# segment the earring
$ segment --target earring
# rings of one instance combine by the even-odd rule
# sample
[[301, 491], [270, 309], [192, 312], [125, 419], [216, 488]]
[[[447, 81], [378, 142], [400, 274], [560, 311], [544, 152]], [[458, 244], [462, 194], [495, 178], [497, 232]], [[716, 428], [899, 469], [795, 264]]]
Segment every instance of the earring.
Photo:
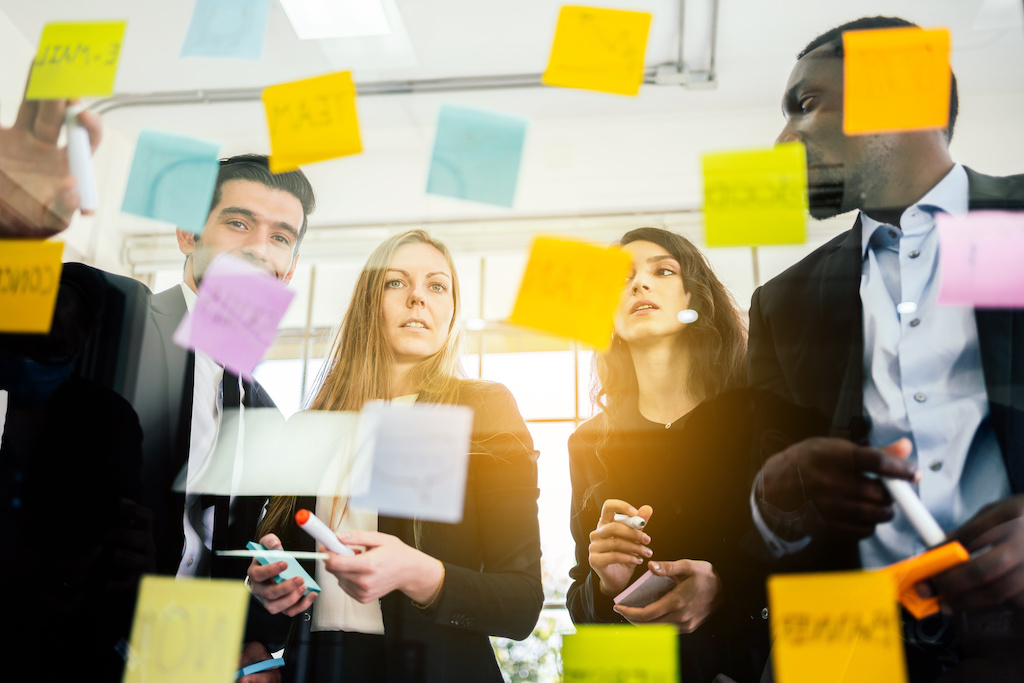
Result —
[[681, 310], [677, 315], [677, 319], [680, 323], [687, 324], [695, 322], [699, 318], [697, 311], [690, 309]]

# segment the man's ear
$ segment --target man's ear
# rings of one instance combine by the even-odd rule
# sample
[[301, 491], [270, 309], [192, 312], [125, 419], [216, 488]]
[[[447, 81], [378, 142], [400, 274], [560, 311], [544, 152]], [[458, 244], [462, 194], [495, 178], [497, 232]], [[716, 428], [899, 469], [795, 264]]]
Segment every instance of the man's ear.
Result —
[[176, 236], [178, 245], [181, 252], [187, 256], [190, 256], [193, 252], [195, 248], [196, 236], [193, 232], [179, 229], [176, 229]]
[[289, 284], [295, 272], [299, 258], [299, 254], [300, 253], [296, 252], [290, 269], [284, 276], [281, 280], [285, 285]]

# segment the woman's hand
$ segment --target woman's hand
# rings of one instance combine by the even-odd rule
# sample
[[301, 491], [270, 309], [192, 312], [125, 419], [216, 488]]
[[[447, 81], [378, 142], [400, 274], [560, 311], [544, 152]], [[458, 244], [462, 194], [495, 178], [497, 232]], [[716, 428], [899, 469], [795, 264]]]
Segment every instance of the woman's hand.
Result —
[[689, 633], [695, 630], [710, 616], [723, 600], [721, 581], [710, 562], [693, 560], [679, 560], [674, 562], [652, 562], [647, 564], [654, 575], [673, 577], [677, 582], [677, 586], [659, 599], [644, 607], [630, 607], [618, 605], [613, 608], [633, 624], [660, 623], [675, 623], [681, 633]]
[[646, 504], [638, 509], [623, 501], [615, 499], [608, 499], [603, 504], [600, 518], [596, 530], [590, 533], [589, 556], [589, 564], [600, 580], [599, 588], [604, 595], [614, 596], [624, 590], [638, 565], [652, 556], [652, 551], [647, 546], [651, 540], [648, 535], [625, 524], [614, 521], [614, 515], [618, 513], [634, 516], [638, 515], [649, 521], [654, 510]]
[[[280, 583], [275, 582], [274, 578], [287, 568], [287, 562], [279, 561], [263, 566], [254, 558], [247, 572], [250, 582], [250, 590], [271, 614], [283, 613], [289, 616], [294, 616], [307, 610], [315, 601], [317, 593], [312, 591], [305, 596], [305, 583], [301, 577], [294, 577]], [[259, 540], [262, 545], [269, 549], [283, 550], [282, 544], [276, 535], [268, 534]]]
[[[331, 553], [325, 564], [327, 570], [337, 578], [342, 589], [360, 603], [369, 603], [395, 590], [401, 591], [416, 603], [426, 604], [432, 601], [440, 589], [443, 576], [443, 566], [440, 561], [406, 544], [397, 537], [379, 532], [365, 531], [352, 531], [338, 535], [342, 542], [350, 546], [360, 546], [365, 549], [353, 556], [348, 556]], [[323, 552], [327, 549], [320, 545], [319, 550]]]

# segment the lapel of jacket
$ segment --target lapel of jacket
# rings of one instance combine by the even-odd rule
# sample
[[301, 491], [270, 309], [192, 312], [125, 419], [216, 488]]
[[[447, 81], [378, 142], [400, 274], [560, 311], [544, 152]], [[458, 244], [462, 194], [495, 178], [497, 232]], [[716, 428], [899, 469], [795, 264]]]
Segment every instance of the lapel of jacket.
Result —
[[862, 227], [859, 215], [853, 227], [836, 247], [823, 261], [820, 273], [819, 318], [824, 324], [823, 334], [833, 341], [835, 349], [845, 349], [846, 357], [835, 358], [840, 365], [835, 378], [837, 389], [834, 393], [837, 399], [832, 417], [832, 435], [857, 441], [866, 437], [868, 424], [863, 414], [863, 320], [860, 287], [862, 268]]
[[[1024, 313], [1013, 309], [976, 309], [975, 313], [984, 378], [990, 406], [991, 419], [1004, 456], [1014, 492], [1024, 491], [1024, 458], [1019, 455], [1024, 451], [1024, 380], [1014, 377], [1015, 368], [1014, 359], [1014, 328], [1024, 326]], [[969, 207], [970, 211], [985, 210], [1012, 210], [1021, 211], [1024, 207], [1024, 177], [1003, 178], [985, 176], [966, 168], [969, 184]]]

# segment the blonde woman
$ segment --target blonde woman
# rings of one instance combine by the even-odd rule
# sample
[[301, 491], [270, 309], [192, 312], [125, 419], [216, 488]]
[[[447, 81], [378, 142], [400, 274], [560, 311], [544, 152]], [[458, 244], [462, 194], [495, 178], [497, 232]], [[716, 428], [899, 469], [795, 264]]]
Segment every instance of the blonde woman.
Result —
[[293, 521], [295, 509], [307, 507], [330, 524], [344, 543], [364, 550], [353, 557], [330, 554], [329, 560], [317, 562], [315, 577], [325, 591], [313, 602], [313, 596], [302, 597], [301, 579], [273, 583], [281, 564], [249, 566], [252, 590], [270, 612], [297, 616], [285, 655], [287, 672], [297, 679], [315, 681], [361, 680], [502, 681], [488, 635], [525, 639], [536, 623], [542, 603], [535, 450], [511, 393], [501, 384], [459, 379], [459, 295], [457, 274], [446, 246], [418, 229], [388, 239], [374, 251], [360, 275], [311, 409], [358, 411], [366, 401], [377, 399], [468, 405], [474, 409], [474, 427], [462, 522], [454, 524], [397, 519], [348, 509], [344, 500], [273, 498], [260, 528], [264, 545], [298, 550], [313, 545]]

